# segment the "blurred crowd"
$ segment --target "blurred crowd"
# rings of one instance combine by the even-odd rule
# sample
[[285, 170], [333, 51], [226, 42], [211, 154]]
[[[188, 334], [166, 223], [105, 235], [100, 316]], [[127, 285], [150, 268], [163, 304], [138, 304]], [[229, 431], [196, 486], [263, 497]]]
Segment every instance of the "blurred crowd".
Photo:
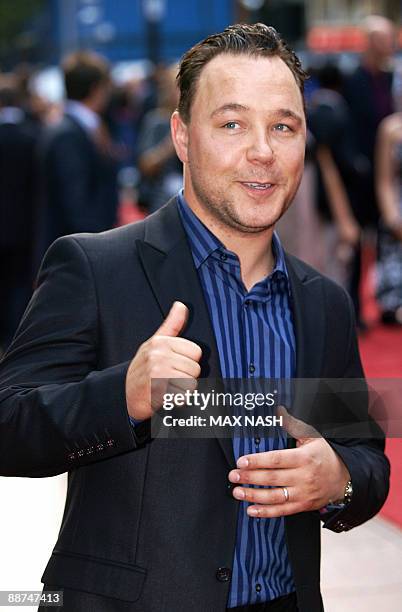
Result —
[[[65, 98], [62, 104], [55, 104], [39, 96], [32, 88], [32, 73], [24, 66], [18, 66], [13, 73], [0, 75], [0, 248], [1, 252], [0, 349], [8, 345], [32, 293], [40, 262], [47, 248], [58, 236], [79, 232], [98, 232], [154, 212], [182, 187], [182, 170], [170, 137], [170, 115], [177, 105], [176, 66], [158, 66], [147, 76], [129, 78], [123, 83], [113, 82], [107, 60], [92, 52], [80, 51], [66, 57], [62, 64]], [[305, 173], [294, 204], [279, 224], [278, 231], [287, 249], [333, 278], [347, 289], [353, 301], [360, 330], [366, 329], [360, 302], [362, 269], [362, 253], [368, 244], [376, 248], [376, 294], [383, 324], [402, 325], [402, 113], [395, 111], [402, 106], [395, 85], [396, 75], [393, 62], [396, 38], [393, 24], [384, 17], [371, 16], [363, 23], [368, 43], [357, 68], [347, 75], [342, 72], [336, 62], [328, 62], [317, 68], [311, 67], [306, 99], [308, 130]]]

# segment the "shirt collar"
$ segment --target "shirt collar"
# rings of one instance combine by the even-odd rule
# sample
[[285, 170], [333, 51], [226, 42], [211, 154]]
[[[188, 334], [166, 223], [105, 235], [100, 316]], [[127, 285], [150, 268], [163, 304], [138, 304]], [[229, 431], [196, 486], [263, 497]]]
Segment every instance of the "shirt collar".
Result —
[[[189, 241], [196, 269], [198, 270], [205, 261], [209, 258], [211, 254], [218, 250], [226, 254], [230, 260], [237, 257], [223, 245], [223, 244], [197, 216], [188, 205], [184, 197], [183, 190], [178, 193], [178, 209]], [[283, 274], [288, 280], [288, 274], [285, 261], [284, 251], [281, 242], [277, 233], [273, 231], [272, 246], [275, 262], [270, 278], [275, 274]]]
[[87, 131], [91, 133], [95, 131], [99, 127], [100, 121], [99, 115], [85, 105], [77, 101], [73, 100], [66, 100], [64, 108], [65, 112], [72, 117]]

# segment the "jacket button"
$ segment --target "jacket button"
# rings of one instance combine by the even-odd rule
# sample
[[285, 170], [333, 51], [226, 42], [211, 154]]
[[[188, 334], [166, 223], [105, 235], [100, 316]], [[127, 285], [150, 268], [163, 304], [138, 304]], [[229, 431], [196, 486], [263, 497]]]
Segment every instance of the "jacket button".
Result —
[[223, 582], [227, 582], [230, 580], [232, 571], [228, 568], [222, 567], [218, 568], [218, 569], [216, 573], [216, 577], [218, 581]]

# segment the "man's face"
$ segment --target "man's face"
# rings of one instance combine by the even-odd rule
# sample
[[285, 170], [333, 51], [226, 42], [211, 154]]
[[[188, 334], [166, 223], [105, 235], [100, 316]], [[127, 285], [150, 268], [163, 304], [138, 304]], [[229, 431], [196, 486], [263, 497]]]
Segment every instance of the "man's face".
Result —
[[369, 43], [373, 51], [379, 59], [387, 60], [392, 56], [395, 51], [395, 32], [391, 24], [385, 24], [376, 31], [371, 34], [371, 38]]
[[186, 125], [176, 112], [172, 118], [172, 133], [178, 155], [185, 165], [185, 197], [195, 212], [210, 226], [218, 225], [237, 233], [261, 232], [271, 228], [288, 208], [297, 190], [302, 176], [305, 147], [306, 129], [302, 97], [293, 75], [284, 62], [277, 57], [268, 58], [221, 54], [207, 64], [200, 75], [191, 109], [191, 118]]
[[104, 81], [95, 86], [91, 94], [91, 99], [93, 110], [98, 113], [102, 113], [104, 111], [110, 96], [112, 90], [111, 81]]

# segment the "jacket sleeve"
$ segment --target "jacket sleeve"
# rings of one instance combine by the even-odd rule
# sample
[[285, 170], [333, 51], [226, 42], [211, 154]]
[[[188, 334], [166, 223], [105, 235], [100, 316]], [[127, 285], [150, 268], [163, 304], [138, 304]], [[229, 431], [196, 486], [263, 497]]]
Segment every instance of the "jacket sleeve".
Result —
[[[349, 471], [353, 487], [352, 501], [341, 510], [328, 513], [324, 519], [324, 526], [336, 532], [346, 531], [365, 522], [377, 514], [385, 502], [389, 489], [390, 464], [384, 452], [385, 444], [385, 438], [378, 426], [368, 414], [367, 423], [368, 427], [374, 434], [373, 438], [330, 439], [328, 441], [332, 447], [342, 459]], [[348, 295], [347, 297], [350, 314], [350, 328], [348, 357], [344, 373], [344, 378], [363, 378], [364, 374], [359, 354], [352, 303]]]
[[134, 449], [136, 445], [135, 434], [128, 417], [125, 395], [125, 379], [129, 362], [121, 363], [102, 370], [97, 369], [97, 345], [99, 341], [97, 294], [90, 263], [84, 250], [74, 237], [65, 237], [56, 241], [48, 251], [39, 274], [38, 286], [23, 317], [15, 337], [0, 366], [0, 475], [40, 477], [54, 475]]

